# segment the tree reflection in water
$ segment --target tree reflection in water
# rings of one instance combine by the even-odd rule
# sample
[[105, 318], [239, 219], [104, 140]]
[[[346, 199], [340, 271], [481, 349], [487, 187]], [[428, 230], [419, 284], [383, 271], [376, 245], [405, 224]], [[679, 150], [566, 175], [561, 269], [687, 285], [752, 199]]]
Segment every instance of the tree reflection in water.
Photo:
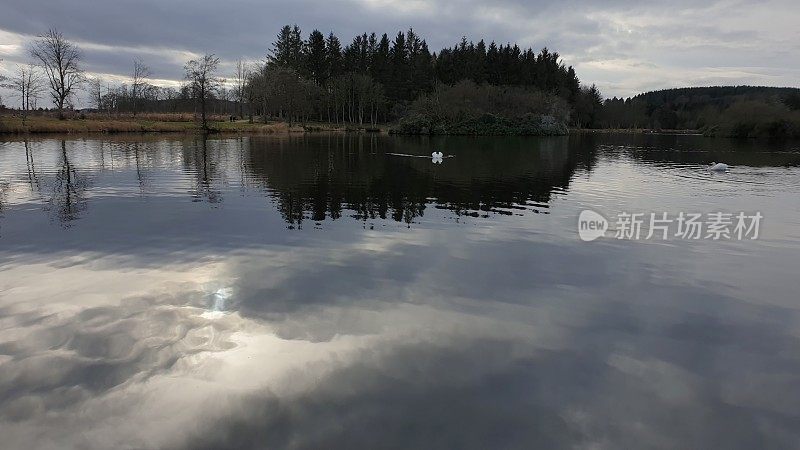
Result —
[[[536, 212], [546, 212], [553, 190], [565, 190], [579, 163], [590, 169], [594, 155], [581, 153], [564, 139], [495, 138], [491, 140], [477, 140], [466, 138], [453, 138], [434, 141], [417, 138], [377, 138], [372, 136], [332, 135], [324, 139], [293, 136], [279, 141], [251, 139], [247, 166], [275, 199], [282, 216], [289, 225], [301, 227], [304, 220], [320, 221], [340, 218], [343, 210], [349, 210], [352, 218], [363, 222], [387, 218], [408, 224], [423, 216], [428, 205], [453, 211], [456, 216], [485, 216], [489, 213], [509, 214], [526, 209]], [[390, 153], [429, 154], [433, 145], [458, 157], [448, 159], [445, 164], [434, 166], [425, 158], [399, 158], [383, 154]]]
[[[26, 158], [25, 171], [19, 173], [33, 195], [40, 197], [54, 220], [66, 227], [87, 211], [92, 180], [108, 176], [135, 177], [138, 198], [162, 195], [165, 188], [187, 191], [193, 200], [219, 206], [224, 200], [224, 194], [231, 192], [229, 178], [245, 194], [260, 194], [271, 198], [288, 227], [301, 229], [306, 221], [320, 222], [349, 216], [365, 227], [374, 225], [374, 221], [392, 220], [411, 226], [431, 208], [451, 211], [455, 220], [465, 217], [486, 217], [492, 214], [546, 213], [553, 193], [566, 190], [575, 171], [579, 168], [590, 170], [594, 163], [593, 143], [586, 145], [567, 139], [493, 138], [489, 139], [455, 138], [436, 139], [342, 134], [322, 134], [211, 139], [207, 137], [173, 138], [120, 137], [101, 140], [52, 141], [24, 142]], [[424, 158], [397, 158], [386, 153], [430, 154], [431, 147], [457, 156], [438, 166]]]
[[184, 146], [184, 164], [188, 172], [193, 176], [195, 184], [190, 191], [193, 201], [204, 201], [211, 204], [221, 203], [223, 200], [222, 192], [213, 185], [216, 178], [218, 151], [209, 151], [209, 139], [205, 136], [193, 141], [191, 145]]
[[46, 208], [55, 220], [64, 227], [71, 227], [71, 222], [79, 218], [81, 213], [87, 209], [87, 202], [86, 193], [90, 186], [88, 178], [82, 175], [71, 162], [65, 139], [60, 141], [61, 159], [60, 164], [57, 168], [49, 188], [45, 187], [42, 193], [46, 200]]

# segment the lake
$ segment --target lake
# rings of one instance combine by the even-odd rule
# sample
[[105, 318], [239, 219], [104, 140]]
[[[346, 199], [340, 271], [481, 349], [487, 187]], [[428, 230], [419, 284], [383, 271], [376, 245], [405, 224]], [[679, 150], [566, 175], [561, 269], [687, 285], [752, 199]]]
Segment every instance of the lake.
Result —
[[[798, 448], [800, 433], [800, 145], [682, 136], [591, 134], [557, 138], [396, 137], [381, 135], [310, 134], [255, 137], [132, 136], [13, 139], [0, 142], [0, 447], [27, 448]], [[587, 209], [608, 222], [604, 237], [582, 241], [578, 217]], [[700, 214], [704, 228], [698, 238], [681, 234], [679, 215]], [[453, 156], [440, 162], [391, 154], [428, 155], [436, 149]], [[728, 173], [712, 173], [704, 168], [713, 160], [731, 165]], [[727, 236], [711, 231], [720, 218], [726, 219]], [[642, 234], [633, 233], [636, 217], [643, 218]], [[751, 222], [738, 228], [740, 213]], [[651, 215], [666, 221], [657, 229]]]

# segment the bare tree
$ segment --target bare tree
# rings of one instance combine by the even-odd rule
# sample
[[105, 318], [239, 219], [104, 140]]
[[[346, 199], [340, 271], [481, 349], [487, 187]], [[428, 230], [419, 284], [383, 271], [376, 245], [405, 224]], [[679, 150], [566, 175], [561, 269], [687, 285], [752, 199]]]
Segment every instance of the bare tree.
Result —
[[202, 130], [208, 130], [206, 112], [208, 101], [213, 98], [213, 93], [217, 91], [223, 82], [220, 78], [214, 77], [219, 64], [219, 59], [212, 54], [207, 54], [196, 60], [191, 60], [186, 63], [185, 68], [186, 76], [194, 99], [198, 102], [201, 109]]
[[103, 86], [101, 81], [99, 77], [94, 77], [88, 80], [88, 87], [92, 105], [99, 111], [103, 109]]
[[9, 82], [0, 84], [1, 87], [5, 87], [14, 91], [16, 96], [20, 99], [20, 109], [22, 113], [23, 126], [27, 116], [27, 112], [35, 106], [36, 102], [40, 95], [43, 87], [42, 79], [33, 64], [18, 66], [16, 73]]
[[133, 117], [135, 117], [137, 113], [137, 100], [142, 96], [143, 92], [146, 88], [147, 80], [152, 74], [150, 68], [137, 58], [133, 60], [134, 65], [131, 88], [132, 106]]
[[31, 55], [40, 62], [45, 72], [51, 92], [52, 99], [58, 110], [60, 119], [64, 118], [63, 110], [65, 104], [73, 93], [74, 89], [84, 81], [83, 71], [80, 67], [81, 53], [77, 47], [65, 39], [61, 33], [55, 29], [51, 29], [45, 34], [39, 36], [30, 50]]
[[27, 79], [26, 100], [25, 99], [26, 106], [29, 111], [37, 108], [38, 102], [45, 88], [44, 81], [40, 73], [37, 72], [37, 67], [33, 64], [29, 64], [27, 71]]
[[[1, 73], [0, 75], [0, 83], [2, 83], [5, 79], [5, 78]], [[2, 95], [0, 95], [0, 107], [2, 107], [3, 106]], [[4, 61], [2, 60], [4, 59], [0, 58], [0, 62]]]
[[236, 66], [236, 71], [234, 79], [235, 83], [234, 92], [238, 105], [239, 117], [243, 117], [243, 106], [246, 99], [246, 91], [249, 75], [250, 77], [250, 70], [248, 64], [241, 59], [238, 59]]
[[[228, 103], [231, 98], [233, 98], [233, 93], [224, 87], [224, 80], [223, 82], [223, 86], [220, 87], [217, 92], [217, 98], [222, 104], [225, 114], [229, 114], [229, 110]], [[215, 112], [217, 111], [215, 107]]]

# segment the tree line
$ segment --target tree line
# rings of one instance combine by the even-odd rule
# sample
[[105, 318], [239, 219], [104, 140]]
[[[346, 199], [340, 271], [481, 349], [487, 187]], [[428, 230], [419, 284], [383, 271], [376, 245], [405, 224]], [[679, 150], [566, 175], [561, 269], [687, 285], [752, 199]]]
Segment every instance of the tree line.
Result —
[[74, 107], [73, 101], [78, 90], [87, 90], [91, 104], [99, 110], [109, 112], [131, 112], [134, 116], [141, 111], [152, 111], [157, 107], [163, 107], [165, 102], [173, 104], [173, 112], [179, 112], [188, 100], [194, 110], [199, 105], [203, 129], [207, 128], [207, 106], [221, 95], [227, 97], [223, 84], [224, 80], [216, 75], [220, 60], [211, 54], [187, 61], [185, 65], [185, 80], [179, 92], [173, 89], [156, 87], [150, 83], [151, 69], [142, 61], [134, 58], [131, 81], [113, 89], [108, 85], [104, 86], [100, 78], [87, 76], [82, 66], [83, 56], [79, 48], [56, 29], [50, 29], [34, 41], [28, 50], [34, 62], [18, 67], [17, 73], [9, 80], [0, 79], [2, 86], [11, 89], [20, 100], [23, 123], [29, 111], [36, 108], [37, 102], [47, 92], [61, 120], [65, 118], [64, 111]]
[[520, 127], [530, 131], [550, 125], [522, 118], [536, 113], [581, 128], [699, 129], [709, 134], [731, 136], [800, 136], [800, 89], [743, 86], [671, 89], [649, 92], [625, 99], [615, 97], [604, 100], [596, 86], [582, 86], [573, 67], [565, 66], [559, 54], [545, 48], [538, 52], [511, 44], [472, 42], [464, 38], [456, 45], [432, 53], [425, 40], [411, 28], [390, 38], [388, 34], [362, 33], [344, 45], [333, 32], [326, 36], [314, 29], [305, 39], [298, 25], [282, 27], [264, 60], [256, 62], [237, 61], [233, 75], [221, 77], [218, 57], [207, 54], [186, 62], [182, 83], [175, 87], [158, 87], [152, 81], [152, 71], [143, 60], [133, 59], [128, 81], [113, 87], [98, 77], [87, 76], [82, 67], [83, 56], [79, 48], [54, 29], [38, 37], [29, 48], [32, 63], [19, 66], [13, 76], [0, 82], [16, 94], [23, 117], [49, 99], [61, 118], [74, 104], [76, 90], [86, 91], [91, 108], [110, 114], [167, 113], [196, 113], [206, 129], [208, 114], [228, 114], [261, 121], [284, 120], [292, 124], [309, 120], [366, 127], [395, 121], [416, 131], [433, 130], [474, 133], [480, 126], [514, 134]]
[[800, 137], [800, 89], [750, 86], [718, 86], [708, 87], [670, 89], [649, 92], [625, 99], [615, 97], [605, 100], [597, 126], [605, 128], [685, 129], [698, 130], [710, 135], [737, 137]]
[[249, 112], [264, 117], [274, 114], [291, 122], [315, 118], [332, 122], [371, 123], [394, 121], [404, 117], [413, 101], [433, 92], [436, 86], [453, 85], [466, 80], [482, 85], [523, 87], [563, 98], [572, 110], [573, 124], [593, 122], [601, 106], [602, 99], [596, 87], [582, 87], [574, 69], [563, 64], [559, 54], [545, 48], [538, 53], [515, 45], [503, 45], [468, 42], [465, 37], [458, 45], [432, 53], [426, 41], [412, 29], [390, 38], [388, 34], [365, 33], [356, 36], [345, 46], [333, 32], [326, 37], [318, 30], [313, 30], [305, 40], [299, 27], [286, 25], [281, 29], [267, 59], [254, 67], [248, 67], [240, 93], [240, 103], [249, 105]]
[[356, 36], [345, 46], [333, 32], [326, 35], [315, 29], [305, 39], [298, 25], [281, 28], [264, 61], [248, 63], [240, 59], [232, 76], [222, 78], [219, 73], [219, 59], [211, 54], [186, 62], [184, 83], [177, 88], [155, 86], [151, 81], [152, 72], [143, 60], [134, 59], [128, 82], [113, 87], [83, 73], [81, 50], [54, 28], [40, 36], [29, 49], [35, 64], [22, 69], [8, 86], [24, 99], [20, 104], [23, 112], [33, 108], [46, 92], [62, 118], [64, 110], [72, 108], [77, 88], [87, 91], [91, 107], [104, 112], [135, 115], [140, 112], [195, 112], [204, 117], [208, 109], [261, 120], [281, 119], [293, 123], [315, 120], [364, 126], [395, 121], [405, 116], [413, 102], [434, 92], [437, 86], [449, 86], [468, 80], [479, 86], [515, 86], [537, 91], [563, 99], [570, 109], [571, 123], [582, 126], [595, 122], [602, 98], [595, 87], [582, 87], [574, 69], [564, 65], [559, 54], [545, 48], [538, 53], [515, 45], [462, 41], [453, 47], [431, 52], [426, 41], [412, 29], [399, 32], [391, 39], [388, 34], [365, 33]]

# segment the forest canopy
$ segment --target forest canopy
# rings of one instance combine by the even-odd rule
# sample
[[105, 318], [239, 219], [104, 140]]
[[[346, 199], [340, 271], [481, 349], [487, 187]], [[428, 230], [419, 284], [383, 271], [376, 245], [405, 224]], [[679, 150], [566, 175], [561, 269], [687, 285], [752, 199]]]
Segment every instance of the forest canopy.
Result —
[[723, 86], [670, 89], [644, 93], [628, 99], [613, 98], [605, 100], [601, 117], [597, 125], [604, 128], [634, 128], [699, 130], [709, 135], [732, 137], [800, 137], [800, 89], [746, 86]]
[[436, 117], [421, 117], [434, 112], [430, 107], [432, 98], [454, 100], [454, 96], [466, 96], [474, 100], [467, 112], [461, 105], [455, 110], [473, 117], [488, 114], [510, 119], [533, 115], [547, 115], [562, 124], [588, 125], [598, 117], [602, 99], [596, 87], [582, 87], [574, 69], [564, 65], [559, 54], [545, 48], [536, 54], [531, 48], [523, 49], [516, 45], [462, 41], [453, 47], [431, 52], [425, 40], [412, 29], [398, 33], [391, 39], [388, 34], [365, 33], [354, 37], [350, 43], [344, 46], [333, 32], [326, 37], [319, 30], [313, 30], [305, 40], [297, 25], [282, 27], [265, 63], [252, 69], [247, 83], [251, 114], [284, 118], [290, 122], [316, 118], [338, 123], [343, 122], [362, 125], [396, 121], [412, 115], [416, 119], [439, 122], [454, 118], [441, 112], [454, 106], [440, 102]]

